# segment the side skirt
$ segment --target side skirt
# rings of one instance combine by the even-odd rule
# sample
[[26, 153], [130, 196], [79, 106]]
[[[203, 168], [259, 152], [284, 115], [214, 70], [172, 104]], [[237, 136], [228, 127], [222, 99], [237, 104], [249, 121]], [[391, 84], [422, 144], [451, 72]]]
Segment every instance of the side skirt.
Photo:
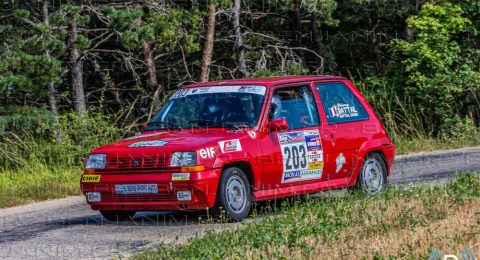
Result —
[[351, 177], [344, 177], [346, 178], [337, 179], [326, 181], [299, 185], [272, 189], [255, 191], [253, 194], [255, 198], [255, 201], [269, 200], [272, 199], [292, 196], [313, 193], [318, 192], [323, 190], [338, 189], [347, 187], [350, 182]]

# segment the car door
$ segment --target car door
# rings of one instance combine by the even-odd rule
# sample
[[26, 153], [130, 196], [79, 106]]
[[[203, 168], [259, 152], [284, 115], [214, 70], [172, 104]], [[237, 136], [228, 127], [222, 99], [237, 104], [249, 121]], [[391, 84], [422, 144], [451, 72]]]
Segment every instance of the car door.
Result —
[[295, 85], [285, 85], [275, 86], [271, 91], [268, 99], [266, 128], [269, 121], [276, 120], [283, 118], [288, 122], [288, 129], [282, 130], [265, 131], [261, 138], [260, 142], [263, 152], [262, 162], [264, 166], [264, 173], [262, 183], [262, 189], [269, 189], [309, 183], [322, 180], [323, 176], [323, 149], [319, 130], [320, 122], [315, 96], [310, 83], [306, 83]]
[[314, 82], [314, 87], [317, 92], [321, 106], [321, 117], [325, 122], [321, 130], [322, 136], [324, 140], [323, 145], [327, 152], [324, 154], [326, 163], [325, 168], [329, 180], [350, 177], [356, 165], [360, 161], [357, 157], [358, 150], [363, 142], [367, 140], [365, 133], [368, 127], [366, 123], [369, 119], [369, 115], [357, 97], [358, 93], [353, 91], [353, 87], [347, 82], [335, 81], [329, 82]]

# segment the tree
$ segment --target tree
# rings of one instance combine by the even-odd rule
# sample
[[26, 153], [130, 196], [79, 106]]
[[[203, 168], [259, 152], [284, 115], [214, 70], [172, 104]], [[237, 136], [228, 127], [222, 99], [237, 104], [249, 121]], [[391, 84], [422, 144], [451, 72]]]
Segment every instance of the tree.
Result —
[[244, 77], [248, 77], [250, 75], [247, 69], [245, 57], [245, 47], [243, 44], [243, 36], [241, 30], [240, 20], [241, 4], [241, 0], [233, 0], [232, 17], [232, 24], [234, 32], [235, 38], [234, 48], [237, 62], [238, 70], [242, 73]]
[[203, 82], [207, 82], [209, 78], [210, 68], [212, 57], [213, 48], [214, 44], [215, 30], [216, 3], [213, 1], [211, 1], [208, 6], [208, 13], [207, 32], [205, 41], [203, 51], [201, 62], [200, 81]]

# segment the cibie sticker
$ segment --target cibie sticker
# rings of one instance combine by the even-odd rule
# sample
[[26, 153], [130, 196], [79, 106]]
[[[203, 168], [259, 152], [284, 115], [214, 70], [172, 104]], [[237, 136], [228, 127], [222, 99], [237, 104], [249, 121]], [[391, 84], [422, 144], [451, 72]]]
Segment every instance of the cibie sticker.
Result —
[[233, 140], [222, 141], [218, 142], [219, 145], [222, 153], [224, 153], [242, 151], [242, 147], [240, 142], [239, 139], [231, 139]]
[[279, 133], [278, 136], [282, 155], [283, 167], [282, 182], [290, 182], [308, 180], [321, 178], [323, 170], [323, 151], [318, 130], [310, 130], [306, 131], [302, 131], [285, 133]]
[[328, 111], [329, 117], [342, 118], [356, 117], [359, 115], [357, 110], [356, 107], [352, 106], [353, 105], [345, 104], [337, 103], [337, 104], [329, 108]]
[[81, 179], [81, 182], [100, 182], [101, 176], [102, 175], [83, 175]]
[[344, 157], [343, 153], [341, 153], [337, 156], [336, 161], [336, 173], [338, 173], [341, 169], [342, 168], [346, 161], [345, 157]]
[[190, 179], [190, 173], [173, 173], [172, 176], [172, 181], [186, 181]]
[[128, 147], [160, 147], [166, 145], [168, 142], [161, 140], [156, 140], [152, 141], [142, 141], [133, 143]]

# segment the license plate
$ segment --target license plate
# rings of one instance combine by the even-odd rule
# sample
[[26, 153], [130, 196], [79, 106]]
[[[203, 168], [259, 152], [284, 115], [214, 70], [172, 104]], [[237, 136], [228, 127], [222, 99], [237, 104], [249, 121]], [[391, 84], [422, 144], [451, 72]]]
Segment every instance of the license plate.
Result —
[[157, 184], [119, 184], [115, 185], [115, 193], [118, 194], [154, 194], [158, 193], [158, 189]]

